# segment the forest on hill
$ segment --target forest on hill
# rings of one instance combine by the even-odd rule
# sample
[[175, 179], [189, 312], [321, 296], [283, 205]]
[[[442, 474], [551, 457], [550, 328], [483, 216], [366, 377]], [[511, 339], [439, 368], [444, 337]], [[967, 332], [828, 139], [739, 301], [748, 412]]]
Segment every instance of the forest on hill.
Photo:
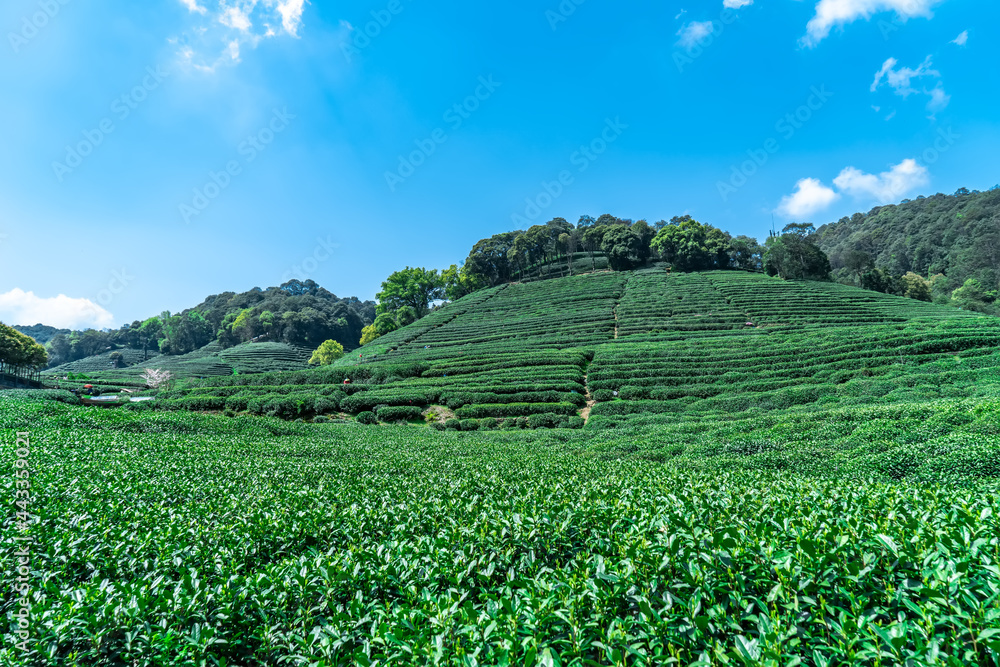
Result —
[[[858, 213], [819, 228], [814, 237], [816, 242], [828, 255], [834, 270], [832, 275], [837, 281], [883, 292], [905, 295], [915, 287], [924, 299], [988, 313], [996, 314], [997, 289], [1000, 285], [1000, 186], [982, 193], [962, 188], [953, 195], [938, 194], [874, 208], [866, 214]], [[962, 290], [957, 300], [953, 299], [955, 290]]]
[[315, 348], [328, 339], [341, 340], [347, 349], [355, 349], [361, 337], [363, 328], [375, 320], [375, 303], [354, 297], [340, 298], [311, 280], [292, 280], [278, 287], [256, 288], [241, 293], [229, 292], [209, 296], [198, 306], [173, 314], [168, 311], [141, 321], [137, 320], [116, 330], [102, 331], [91, 329], [80, 331], [58, 330], [40, 325], [18, 328], [25, 333], [50, 334], [45, 342], [50, 367], [81, 359], [115, 349], [131, 349], [157, 352], [169, 355], [184, 355], [217, 340], [225, 348], [251, 341], [280, 342]]

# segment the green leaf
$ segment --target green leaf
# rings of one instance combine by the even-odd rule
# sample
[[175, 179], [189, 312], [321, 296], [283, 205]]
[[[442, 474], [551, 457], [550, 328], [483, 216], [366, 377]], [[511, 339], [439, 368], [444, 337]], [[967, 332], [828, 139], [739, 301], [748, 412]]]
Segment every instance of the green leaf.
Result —
[[738, 654], [748, 661], [757, 661], [760, 657], [760, 649], [757, 640], [748, 639], [740, 634], [735, 640], [735, 646]]
[[898, 557], [898, 547], [891, 537], [883, 534], [878, 534], [875, 538], [881, 545], [890, 551], [893, 555]]

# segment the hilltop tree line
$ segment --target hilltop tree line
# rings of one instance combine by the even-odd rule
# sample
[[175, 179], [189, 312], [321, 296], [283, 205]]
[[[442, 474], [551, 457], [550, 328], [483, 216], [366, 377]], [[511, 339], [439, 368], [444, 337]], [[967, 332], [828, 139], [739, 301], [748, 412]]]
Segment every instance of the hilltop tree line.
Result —
[[[354, 298], [341, 299], [311, 280], [294, 280], [263, 290], [257, 287], [242, 293], [227, 292], [207, 297], [201, 304], [176, 314], [167, 311], [144, 320], [138, 320], [111, 331], [86, 330], [54, 333], [46, 345], [51, 366], [122, 348], [173, 355], [186, 354], [217, 340], [224, 348], [250, 341], [282, 342], [313, 348], [330, 339], [344, 341], [349, 350], [357, 346], [350, 343], [361, 338], [363, 328], [375, 320], [375, 303]], [[38, 333], [50, 333], [43, 328]]]
[[818, 229], [814, 239], [829, 256], [833, 269], [832, 277], [840, 282], [877, 291], [930, 301], [985, 313], [1000, 314], [998, 291], [1000, 287], [1000, 186], [983, 193], [961, 188], [952, 196], [941, 194], [904, 201], [898, 205], [879, 206], [866, 213], [859, 213]]
[[48, 361], [47, 354], [45, 348], [30, 337], [9, 326], [0, 323], [0, 373], [6, 373], [20, 376], [24, 371], [33, 372], [45, 367]]
[[828, 280], [831, 268], [826, 256], [813, 241], [814, 228], [807, 224], [792, 224], [768, 238], [762, 246], [756, 238], [736, 236], [686, 215], [650, 224], [645, 220], [634, 221], [605, 214], [597, 218], [582, 216], [575, 225], [560, 217], [525, 230], [500, 233], [477, 242], [462, 265], [442, 271], [408, 267], [389, 276], [377, 295], [378, 315], [372, 324], [364, 329], [361, 343], [366, 344], [425, 315], [436, 301], [456, 299], [477, 290], [513, 281], [574, 274], [576, 262], [581, 256], [591, 264], [583, 270], [597, 270], [597, 257], [613, 271], [626, 271], [661, 261], [673, 270], [685, 272], [726, 269], [761, 271], [788, 279]]

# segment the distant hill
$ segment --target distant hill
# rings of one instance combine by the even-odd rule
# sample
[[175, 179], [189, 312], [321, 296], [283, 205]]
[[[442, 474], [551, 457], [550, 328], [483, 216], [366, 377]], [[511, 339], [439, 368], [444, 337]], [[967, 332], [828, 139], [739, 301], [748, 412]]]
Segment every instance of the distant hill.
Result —
[[145, 320], [138, 320], [112, 331], [59, 331], [46, 340], [51, 368], [119, 350], [129, 349], [175, 356], [193, 353], [214, 342], [222, 349], [248, 342], [282, 343], [293, 347], [314, 349], [327, 339], [337, 340], [348, 350], [358, 347], [363, 328], [375, 320], [375, 303], [354, 297], [340, 298], [311, 280], [304, 281], [292, 280], [279, 286], [262, 289], [257, 287], [242, 293], [227, 292], [207, 297], [202, 303], [178, 313], [165, 312]]
[[942, 273], [947, 278], [934, 289], [942, 296], [959, 287], [969, 278], [977, 279], [985, 290], [996, 290], [1000, 285], [1000, 189], [995, 188], [985, 192], [970, 192], [963, 189], [952, 195], [939, 194], [893, 205], [875, 207], [866, 214], [858, 213], [851, 217], [819, 227], [813, 239], [828, 256], [838, 278], [849, 279], [851, 253], [863, 253], [869, 256], [875, 267], [882, 269], [892, 276], [900, 276], [911, 271], [926, 278]]
[[240, 344], [226, 349], [217, 340], [199, 349], [183, 355], [166, 355], [153, 352], [145, 354], [142, 350], [123, 349], [95, 355], [50, 368], [42, 374], [48, 384], [68, 388], [77, 388], [89, 383], [103, 391], [117, 391], [122, 388], [136, 388], [145, 386], [142, 376], [145, 369], [170, 371], [175, 381], [218, 376], [229, 376], [280, 371], [307, 370], [312, 350], [284, 343], [262, 342]]
[[68, 329], [60, 329], [50, 326], [44, 325], [39, 323], [31, 326], [22, 326], [14, 325], [13, 328], [31, 337], [37, 342], [43, 345], [50, 341], [54, 337], [59, 334], [68, 334], [72, 331]]

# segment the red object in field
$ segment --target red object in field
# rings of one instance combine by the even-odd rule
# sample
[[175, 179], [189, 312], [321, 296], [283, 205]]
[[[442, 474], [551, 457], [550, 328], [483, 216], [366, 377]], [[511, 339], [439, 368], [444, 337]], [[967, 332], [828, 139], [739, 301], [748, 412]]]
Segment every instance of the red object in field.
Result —
[[84, 388], [89, 389], [89, 388], [93, 388], [93, 385], [89, 384], [84, 385]]

